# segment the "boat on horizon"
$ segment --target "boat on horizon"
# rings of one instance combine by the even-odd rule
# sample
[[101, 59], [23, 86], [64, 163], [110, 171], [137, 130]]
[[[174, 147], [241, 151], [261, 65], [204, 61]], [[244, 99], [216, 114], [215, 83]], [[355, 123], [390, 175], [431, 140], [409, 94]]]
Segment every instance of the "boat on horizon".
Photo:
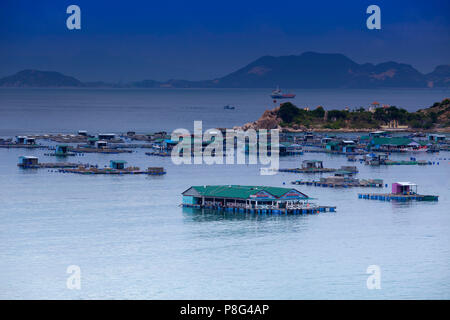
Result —
[[235, 110], [235, 107], [233, 106], [227, 105], [223, 107], [225, 108], [223, 109], [228, 110]]
[[278, 86], [277, 89], [273, 90], [271, 96], [271, 98], [276, 99], [286, 99], [295, 98], [296, 95], [291, 93], [283, 94], [281, 90], [280, 90]]

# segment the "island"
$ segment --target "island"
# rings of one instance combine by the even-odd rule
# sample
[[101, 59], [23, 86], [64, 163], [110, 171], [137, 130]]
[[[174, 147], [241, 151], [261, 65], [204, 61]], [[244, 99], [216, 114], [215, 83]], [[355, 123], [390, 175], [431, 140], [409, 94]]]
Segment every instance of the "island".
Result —
[[266, 110], [260, 118], [256, 121], [248, 123], [239, 128], [244, 130], [251, 129], [279, 129], [285, 131], [305, 131], [309, 130], [320, 131], [337, 131], [352, 132], [371, 131], [375, 129], [407, 131], [450, 132], [450, 99], [446, 98], [440, 102], [436, 102], [430, 107], [413, 112], [394, 106], [385, 105], [380, 107], [375, 101], [368, 109], [361, 107], [350, 110], [347, 108], [343, 110], [325, 110], [323, 106], [318, 106], [312, 110], [309, 108], [299, 108], [290, 102], [286, 102], [271, 110]]

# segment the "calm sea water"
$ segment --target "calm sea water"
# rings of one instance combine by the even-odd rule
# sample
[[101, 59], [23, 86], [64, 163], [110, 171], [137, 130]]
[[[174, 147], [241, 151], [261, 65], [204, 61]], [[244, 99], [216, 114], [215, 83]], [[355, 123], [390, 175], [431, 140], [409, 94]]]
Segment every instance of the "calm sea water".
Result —
[[[317, 199], [321, 205], [337, 205], [337, 212], [316, 215], [280, 216], [233, 214], [186, 210], [179, 207], [182, 191], [193, 185], [218, 184], [247, 184], [280, 186], [306, 176], [286, 173], [261, 177], [258, 165], [175, 166], [169, 158], [147, 157], [142, 150], [119, 156], [92, 154], [66, 160], [106, 165], [110, 159], [121, 158], [136, 166], [164, 166], [168, 173], [161, 177], [129, 176], [86, 176], [63, 174], [46, 170], [20, 170], [16, 165], [19, 155], [37, 155], [42, 162], [56, 161], [43, 150], [0, 149], [0, 298], [94, 299], [98, 298], [157, 299], [233, 298], [266, 299], [375, 299], [450, 298], [450, 153], [416, 155], [418, 159], [432, 160], [436, 165], [371, 167], [358, 163], [359, 178], [382, 178], [388, 184], [397, 181], [412, 181], [418, 183], [420, 193], [440, 195], [439, 202], [396, 203], [357, 199], [357, 192], [383, 192], [389, 189], [335, 189], [299, 186], [299, 190]], [[183, 107], [163, 108], [151, 118], [151, 112], [145, 109], [150, 92], [139, 91], [128, 105], [142, 105], [131, 111], [136, 118], [120, 118], [125, 115], [123, 91], [100, 91], [99, 95], [82, 91], [68, 91], [74, 100], [68, 107], [56, 98], [45, 102], [50, 91], [26, 90], [22, 99], [18, 91], [2, 91], [0, 126], [4, 130], [27, 130], [58, 131], [67, 126], [67, 131], [82, 128], [93, 130], [96, 122], [88, 117], [88, 108], [101, 118], [95, 128], [101, 131], [116, 131], [134, 128], [151, 131], [164, 125], [157, 117], [170, 120], [167, 125], [178, 126], [190, 122], [173, 111]], [[345, 157], [320, 154], [305, 154], [304, 156], [282, 158], [280, 167], [295, 167], [304, 159], [322, 159], [328, 168], [349, 164]], [[77, 264], [81, 269], [81, 290], [66, 289], [66, 267]], [[366, 269], [369, 265], [378, 265], [381, 269], [381, 290], [368, 290]], [[216, 119], [205, 115], [206, 121], [233, 121], [232, 116], [221, 109], [227, 98], [221, 97], [215, 100]], [[173, 100], [158, 99], [161, 104], [174, 105], [183, 101], [181, 92]], [[186, 105], [194, 106], [192, 91], [186, 90]], [[45, 117], [32, 107], [33, 103], [41, 110], [51, 104]], [[202, 103], [204, 110], [212, 93], [207, 91]], [[74, 112], [69, 115], [55, 109], [59, 102], [62, 108]], [[198, 117], [199, 108], [184, 113]], [[408, 155], [393, 155], [394, 159], [407, 159]], [[85, 105], [78, 115], [74, 109], [79, 105]], [[12, 122], [20, 113], [23, 122]], [[105, 101], [115, 101], [115, 107], [109, 107]], [[376, 99], [386, 100], [379, 94]]]
[[[95, 133], [101, 131], [125, 132], [129, 130], [144, 133], [162, 130], [171, 131], [177, 128], [193, 128], [193, 120], [203, 120], [204, 128], [223, 127], [231, 127], [258, 119], [263, 112], [275, 106], [269, 95], [272, 90], [264, 89], [14, 89], [0, 88], [0, 135], [9, 135], [21, 133], [75, 132], [83, 129]], [[299, 89], [291, 91], [298, 95], [290, 101], [300, 107], [314, 107], [321, 105], [328, 109], [337, 108], [367, 106], [374, 101], [397, 106], [412, 111], [429, 106], [436, 102], [450, 96], [450, 89], [411, 89], [355, 90], [344, 89], [326, 90], [312, 90]], [[236, 106], [236, 110], [223, 110], [224, 105]]]

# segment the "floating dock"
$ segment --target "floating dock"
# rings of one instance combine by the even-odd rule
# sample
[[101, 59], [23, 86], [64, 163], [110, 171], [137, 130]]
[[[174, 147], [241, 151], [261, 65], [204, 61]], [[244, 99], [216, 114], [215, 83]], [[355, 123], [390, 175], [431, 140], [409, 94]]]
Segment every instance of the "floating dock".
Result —
[[323, 166], [323, 162], [319, 160], [304, 160], [302, 163], [302, 167], [300, 168], [286, 169], [281, 169], [277, 170], [280, 172], [301, 173], [329, 173], [339, 171], [346, 171], [350, 173], [357, 173], [359, 172], [356, 166], [343, 166], [342, 165], [340, 169], [330, 168], [324, 168]]
[[111, 148], [91, 148], [81, 147], [77, 147], [70, 150], [74, 151], [72, 152], [81, 153], [98, 153], [111, 154], [128, 153], [132, 153], [132, 150], [128, 150]]
[[48, 156], [65, 157], [70, 156], [76, 156], [77, 154], [73, 152], [69, 151], [71, 150], [70, 146], [66, 145], [57, 145], [55, 149], [54, 148], [55, 152], [53, 153], [47, 153], [43, 155]]
[[416, 158], [411, 156], [410, 160], [392, 160], [388, 159], [388, 154], [372, 154], [374, 153], [367, 155], [362, 159], [359, 160], [361, 161], [365, 161], [365, 164], [373, 166], [386, 165], [426, 165], [433, 164], [429, 161], [423, 160], [416, 160]]
[[169, 152], [165, 152], [157, 151], [155, 152], [146, 152], [145, 154], [149, 156], [153, 156], [166, 157], [170, 157], [171, 155], [171, 153]]
[[337, 171], [337, 169], [329, 168], [324, 168], [323, 166], [323, 162], [319, 160], [303, 160], [301, 168], [281, 169], [277, 170], [280, 172], [301, 173], [324, 173]]
[[375, 200], [388, 201], [409, 201], [413, 200], [420, 201], [438, 201], [438, 196], [432, 195], [425, 195], [413, 194], [409, 195], [397, 194], [388, 193], [390, 194], [371, 194], [367, 193], [369, 194], [358, 194], [358, 198], [363, 199]]
[[399, 161], [391, 160], [387, 160], [383, 163], [386, 165], [425, 165], [432, 164], [428, 161], [424, 160], [403, 160]]
[[383, 187], [383, 181], [377, 181], [377, 179], [360, 180], [356, 179], [358, 181], [344, 181], [340, 182], [324, 181], [310, 181], [300, 180], [292, 181], [291, 184], [298, 185], [303, 185], [321, 187], [339, 188], [362, 187], [372, 187], [379, 188]]
[[29, 149], [44, 148], [43, 146], [36, 144], [22, 144], [10, 143], [6, 143], [4, 144], [0, 144], [0, 148], [8, 148], [6, 149], [13, 148], [22, 148]]
[[277, 171], [281, 172], [300, 173], [328, 173], [333, 172], [338, 170], [339, 169], [327, 168], [293, 168], [289, 169], [280, 169]]
[[19, 162], [17, 165], [18, 167], [26, 169], [33, 168], [55, 168], [53, 169], [60, 168], [75, 168], [79, 166], [79, 164], [73, 163], [66, 163], [62, 162], [58, 163], [40, 163], [38, 162], [38, 158], [33, 156], [23, 156], [19, 158]]
[[162, 168], [155, 170], [155, 168], [148, 168], [148, 170], [143, 171], [139, 170], [127, 169], [123, 170], [119, 170], [108, 168], [101, 168], [101, 169], [94, 167], [79, 167], [72, 169], [60, 169], [59, 172], [64, 173], [72, 173], [88, 175], [103, 174], [103, 175], [107, 174], [112, 175], [139, 174], [154, 175], [163, 175], [167, 172]]
[[386, 201], [438, 201], [438, 196], [434, 195], [421, 195], [417, 193], [417, 184], [409, 182], [397, 182], [392, 184], [392, 192], [385, 194], [375, 194], [363, 193], [357, 195], [359, 199], [377, 200]]
[[203, 209], [210, 209], [219, 211], [234, 212], [244, 213], [265, 214], [288, 214], [292, 215], [297, 214], [317, 214], [323, 212], [335, 212], [337, 207], [329, 206], [310, 206], [308, 207], [304, 206], [300, 206], [289, 208], [279, 209], [281, 208], [270, 208], [266, 207], [256, 208], [247, 208], [225, 207], [217, 205], [211, 205], [207, 206], [188, 204], [182, 204], [182, 207], [190, 208]]
[[125, 167], [126, 161], [120, 160], [110, 160], [110, 167], [102, 168], [98, 168], [98, 166], [84, 165], [80, 165], [73, 169], [62, 169], [58, 172], [67, 173], [72, 173], [88, 175], [99, 174], [117, 175], [132, 174], [160, 175], [167, 174], [163, 167], [150, 167], [146, 170], [142, 170], [138, 167]]

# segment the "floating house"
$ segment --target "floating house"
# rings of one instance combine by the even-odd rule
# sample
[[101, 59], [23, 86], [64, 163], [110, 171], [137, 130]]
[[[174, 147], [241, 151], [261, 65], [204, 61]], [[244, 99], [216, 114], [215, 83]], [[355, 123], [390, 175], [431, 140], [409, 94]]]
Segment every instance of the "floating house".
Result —
[[322, 139], [321, 137], [321, 142], [323, 145], [327, 145], [328, 143], [332, 141], [332, 138], [328, 137], [323, 137]]
[[369, 135], [371, 137], [375, 137], [373, 138], [377, 137], [377, 138], [381, 137], [385, 137], [389, 134], [388, 133], [387, 131], [372, 131], [374, 132], [370, 132]]
[[348, 153], [354, 153], [356, 150], [356, 145], [355, 141], [351, 140], [344, 140], [340, 141], [329, 141], [326, 145], [325, 149], [331, 152], [342, 153], [350, 154]]
[[220, 210], [244, 212], [257, 213], [316, 213], [322, 211], [335, 211], [335, 207], [329, 207], [317, 206], [309, 203], [311, 198], [296, 189], [275, 187], [259, 186], [227, 185], [206, 185], [204, 186], [193, 186], [182, 193], [183, 197], [182, 206], [186, 207], [201, 208], [206, 208]]
[[57, 145], [55, 151], [55, 155], [58, 156], [66, 156], [70, 154], [69, 151], [69, 146], [65, 144], [63, 145]]
[[39, 167], [38, 161], [38, 157], [32, 156], [21, 156], [20, 158], [19, 156], [19, 161], [18, 165], [19, 167], [28, 168], [35, 168]]
[[392, 194], [404, 194], [402, 195], [411, 194], [417, 194], [417, 184], [416, 184], [409, 182], [397, 182], [392, 184]]
[[363, 159], [364, 160], [366, 165], [377, 166], [382, 165], [386, 164], [385, 163], [388, 159], [388, 154], [379, 154], [372, 153], [365, 155]]
[[108, 144], [106, 141], [102, 140], [99, 140], [95, 142], [95, 144], [96, 148], [101, 149], [107, 148]]
[[34, 156], [21, 156], [17, 165], [17, 166], [25, 169], [34, 168], [74, 168], [78, 166], [78, 164], [72, 163], [59, 162], [55, 163], [39, 163], [38, 158]]
[[55, 147], [55, 152], [53, 153], [47, 153], [44, 155], [49, 156], [64, 157], [69, 156], [73, 156], [77, 155], [73, 152], [70, 152], [69, 145], [65, 144], [60, 144]]
[[22, 136], [16, 136], [16, 144], [27, 145], [35, 145], [36, 143], [36, 139], [32, 137]]
[[345, 176], [339, 175], [329, 177], [323, 178], [319, 180], [312, 181], [304, 180], [298, 180], [290, 182], [296, 185], [303, 185], [321, 187], [339, 188], [360, 187], [383, 187], [383, 179], [359, 179], [353, 178], [349, 175]]
[[86, 130], [78, 130], [78, 135], [81, 136], [87, 136], [88, 135]]
[[305, 169], [323, 169], [323, 161], [319, 160], [304, 160], [302, 163], [302, 168]]
[[16, 143], [19, 144], [25, 144], [27, 139], [27, 137], [25, 136], [16, 136]]
[[38, 148], [41, 146], [37, 144], [36, 143], [36, 138], [32, 137], [22, 136], [16, 136], [14, 142], [12, 138], [4, 139], [0, 139], [0, 147], [3, 148], [22, 148], [31, 149]]
[[345, 153], [354, 153], [356, 149], [356, 143], [352, 140], [343, 140], [342, 143], [342, 152]]
[[366, 166], [367, 165], [375, 166], [384, 165], [428, 165], [433, 163], [431, 161], [421, 160], [416, 160], [416, 158], [411, 157], [410, 160], [391, 160], [388, 158], [388, 154], [377, 154], [371, 153], [366, 155], [365, 155], [363, 159], [361, 160], [365, 161]]
[[417, 184], [409, 182], [397, 182], [392, 184], [392, 192], [388, 194], [358, 194], [358, 198], [363, 199], [376, 200], [389, 201], [393, 200], [394, 201], [413, 201], [411, 200], [420, 201], [438, 201], [438, 196], [434, 195], [421, 195], [417, 193]]
[[304, 160], [302, 163], [301, 168], [285, 169], [280, 169], [277, 171], [281, 172], [302, 173], [315, 173], [332, 172], [336, 171], [336, 169], [328, 168], [324, 168], [323, 165], [323, 161], [319, 160]]
[[120, 170], [124, 170], [127, 162], [123, 160], [110, 160], [110, 167], [111, 169]]
[[389, 152], [397, 152], [418, 151], [426, 151], [427, 148], [425, 144], [424, 146], [417, 142], [405, 137], [393, 137], [391, 138], [384, 137], [380, 138], [373, 138], [369, 144], [368, 149], [376, 151]]
[[295, 143], [286, 145], [285, 143], [284, 143], [286, 146], [286, 154], [291, 155], [302, 155], [303, 153], [303, 149], [301, 145]]
[[99, 139], [95, 137], [91, 137], [87, 139], [87, 142], [88, 146], [95, 146], [97, 141], [99, 141]]
[[316, 138], [315, 137], [313, 132], [305, 132], [303, 136], [303, 141], [305, 142], [312, 141]]
[[27, 137], [25, 140], [25, 144], [30, 145], [35, 145], [36, 143], [36, 139], [32, 137]]
[[340, 170], [338, 171], [343, 172], [348, 172], [352, 174], [357, 173], [359, 172], [356, 166], [341, 166]]
[[339, 142], [335, 141], [329, 141], [326, 145], [326, 150], [333, 152], [339, 152], [340, 150], [340, 146]]
[[434, 142], [441, 143], [446, 141], [446, 136], [441, 134], [431, 134], [428, 136], [428, 140]]
[[98, 139], [101, 140], [112, 140], [116, 139], [116, 134], [112, 133], [99, 133], [98, 135]]

